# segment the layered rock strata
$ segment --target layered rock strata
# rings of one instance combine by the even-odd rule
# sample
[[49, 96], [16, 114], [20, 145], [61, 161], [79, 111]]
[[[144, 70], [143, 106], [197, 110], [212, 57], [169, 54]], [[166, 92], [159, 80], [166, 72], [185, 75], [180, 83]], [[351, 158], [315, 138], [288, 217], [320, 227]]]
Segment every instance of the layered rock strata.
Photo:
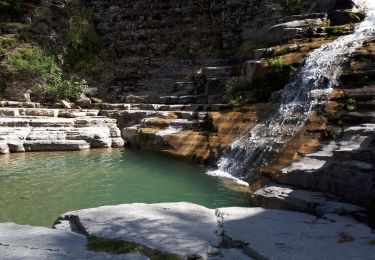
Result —
[[124, 143], [115, 119], [98, 116], [99, 111], [92, 110], [56, 109], [40, 108], [40, 104], [34, 103], [8, 102], [1, 102], [0, 113], [0, 153], [40, 151], [59, 151], [84, 150], [92, 148], [99, 148], [122, 147]]
[[[375, 189], [375, 184], [374, 180], [375, 172], [374, 160], [375, 156], [375, 141], [374, 86], [374, 67], [375, 39], [371, 38], [365, 42], [364, 46], [353, 54], [344, 69], [340, 84], [336, 91], [332, 103], [328, 105], [335, 108], [329, 113], [322, 113], [327, 119], [323, 127], [314, 133], [320, 133], [313, 149], [300, 149], [299, 153], [288, 153], [297, 160], [288, 167], [274, 168], [274, 174], [269, 174], [274, 183], [255, 192], [252, 196], [253, 202], [264, 207], [277, 208], [283, 207], [288, 209], [313, 211], [317, 212], [322, 206], [320, 201], [322, 197], [321, 192], [328, 192], [337, 199], [359, 204], [369, 209], [374, 215]], [[311, 129], [302, 133], [308, 137], [315, 132]], [[313, 198], [306, 200], [309, 194], [315, 194]], [[284, 157], [287, 152], [282, 151], [279, 156]], [[300, 194], [304, 194], [304, 198], [301, 200]], [[297, 147], [296, 140], [292, 140]]]
[[86, 5], [93, 11], [96, 27], [106, 44], [99, 54], [105, 62], [96, 66], [94, 70], [101, 80], [92, 79], [92, 84], [97, 86], [101, 95], [111, 102], [170, 103], [213, 103], [222, 102], [227, 80], [238, 74], [244, 57], [249, 57], [248, 50], [258, 46], [265, 46], [293, 39], [310, 37], [329, 23], [329, 15], [320, 11], [330, 12], [337, 1], [329, 1], [330, 7], [308, 2], [307, 6], [315, 5], [313, 14], [285, 16], [280, 13], [282, 6], [278, 1], [224, 1], [219, 0], [209, 1], [175, 1], [161, 2], [153, 1], [87, 1]]

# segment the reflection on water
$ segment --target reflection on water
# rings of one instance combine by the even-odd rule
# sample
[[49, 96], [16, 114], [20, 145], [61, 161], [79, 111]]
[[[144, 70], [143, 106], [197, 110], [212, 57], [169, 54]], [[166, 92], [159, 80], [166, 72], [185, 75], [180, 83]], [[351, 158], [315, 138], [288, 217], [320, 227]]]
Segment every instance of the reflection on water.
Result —
[[185, 201], [196, 203], [212, 208], [226, 206], [247, 206], [246, 194], [233, 191], [227, 188], [221, 180], [205, 175], [205, 168], [191, 163], [153, 153], [142, 151], [127, 150], [123, 151], [115, 150], [96, 150], [83, 152], [55, 152], [0, 155], [0, 222], [15, 222], [21, 224], [51, 226], [59, 214], [72, 210], [114, 204], [141, 202], [151, 203]]

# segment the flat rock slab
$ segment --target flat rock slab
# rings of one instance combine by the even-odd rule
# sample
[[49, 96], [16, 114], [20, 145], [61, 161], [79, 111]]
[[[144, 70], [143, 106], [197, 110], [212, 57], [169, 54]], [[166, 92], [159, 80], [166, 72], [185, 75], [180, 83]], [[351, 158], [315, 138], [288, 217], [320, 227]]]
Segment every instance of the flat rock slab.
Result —
[[225, 237], [231, 238], [229, 240], [240, 242], [244, 247], [247, 253], [251, 255], [256, 259], [300, 260], [305, 259], [374, 259], [375, 255], [375, 246], [373, 243], [375, 235], [369, 227], [358, 223], [349, 218], [341, 217], [334, 215], [326, 215], [326, 218], [317, 218], [309, 214], [259, 208], [242, 208], [234, 207], [232, 208], [224, 208], [218, 209], [218, 214], [222, 220]]
[[52, 229], [41, 227], [24, 226], [11, 223], [2, 223], [0, 226], [0, 259], [8, 260], [23, 259], [34, 260], [45, 259], [51, 259], [58, 260], [62, 259], [66, 260], [77, 259], [115, 259], [138, 260], [147, 260], [148, 258], [139, 254], [127, 254], [113, 255], [105, 253], [94, 252], [86, 250], [86, 236], [68, 231]]
[[358, 206], [340, 201], [340, 199], [328, 193], [313, 191], [309, 191], [290, 186], [275, 184], [270, 184], [262, 188], [251, 194], [250, 198], [254, 205], [274, 209], [281, 209], [305, 212], [315, 215], [321, 216], [327, 213], [342, 214], [362, 213], [366, 213], [366, 209]]
[[[217, 252], [217, 248], [221, 241], [221, 237], [217, 235], [218, 225], [217, 218], [214, 210], [190, 203], [137, 204], [127, 204], [115, 206], [108, 206], [71, 212], [62, 215], [61, 219], [69, 218], [69, 216], [77, 216], [81, 225], [88, 234], [102, 237], [118, 239], [134, 242], [159, 251], [174, 253], [185, 257], [190, 256], [200, 256], [206, 259], [209, 254]], [[64, 220], [61, 225], [57, 225], [54, 227], [65, 229]]]

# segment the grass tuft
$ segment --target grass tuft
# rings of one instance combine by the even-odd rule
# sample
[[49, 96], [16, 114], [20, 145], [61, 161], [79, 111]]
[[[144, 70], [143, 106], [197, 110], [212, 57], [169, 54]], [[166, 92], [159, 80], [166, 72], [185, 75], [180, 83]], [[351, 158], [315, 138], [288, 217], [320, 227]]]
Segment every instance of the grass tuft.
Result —
[[87, 248], [92, 251], [99, 252], [104, 252], [114, 254], [138, 253], [148, 256], [152, 260], [182, 260], [182, 258], [178, 255], [171, 253], [160, 252], [158, 251], [145, 248], [133, 242], [116, 239], [97, 237], [98, 236], [89, 235], [87, 238]]

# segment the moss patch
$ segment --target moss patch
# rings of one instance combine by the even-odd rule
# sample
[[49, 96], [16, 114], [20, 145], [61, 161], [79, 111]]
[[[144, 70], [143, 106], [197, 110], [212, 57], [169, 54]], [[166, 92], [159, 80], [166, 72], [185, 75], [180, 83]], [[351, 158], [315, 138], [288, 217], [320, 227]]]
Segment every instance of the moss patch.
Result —
[[344, 109], [349, 112], [355, 111], [357, 108], [357, 101], [354, 99], [349, 97], [345, 94], [343, 94], [340, 98], [340, 106]]
[[324, 28], [324, 32], [328, 34], [330, 36], [340, 36], [340, 35], [344, 34], [344, 28], [339, 26], [329, 26]]
[[88, 236], [87, 239], [87, 248], [92, 251], [101, 252], [105, 252], [114, 254], [135, 253], [140, 253], [142, 252], [142, 248], [136, 244], [135, 243], [126, 241], [106, 238], [104, 238], [93, 236]]
[[87, 249], [92, 251], [99, 252], [104, 252], [112, 254], [139, 253], [149, 257], [152, 260], [182, 260], [181, 256], [171, 253], [167, 253], [154, 250], [144, 247], [133, 242], [121, 240], [117, 239], [105, 238], [89, 235], [87, 238]]

